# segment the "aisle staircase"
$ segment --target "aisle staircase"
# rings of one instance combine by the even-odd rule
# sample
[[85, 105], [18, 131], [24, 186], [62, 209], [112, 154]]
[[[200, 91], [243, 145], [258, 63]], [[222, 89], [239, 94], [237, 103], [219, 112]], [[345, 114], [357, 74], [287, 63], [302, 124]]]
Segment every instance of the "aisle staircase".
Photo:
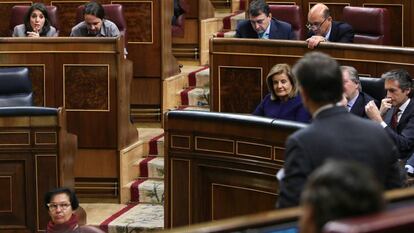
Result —
[[[135, 150], [134, 153], [124, 153], [129, 155], [120, 157], [121, 176], [120, 180], [121, 186], [120, 195], [122, 204], [88, 203], [81, 203], [87, 214], [87, 224], [98, 227], [107, 232], [116, 233], [144, 232], [163, 229], [164, 223], [164, 141], [164, 132], [162, 128], [139, 128], [140, 139], [138, 143], [125, 150]], [[209, 71], [208, 67], [196, 67], [189, 70], [184, 70], [181, 76], [180, 84], [183, 85], [177, 87], [176, 94], [175, 103], [172, 103], [174, 109], [193, 110], [193, 109], [200, 110], [209, 111]]]

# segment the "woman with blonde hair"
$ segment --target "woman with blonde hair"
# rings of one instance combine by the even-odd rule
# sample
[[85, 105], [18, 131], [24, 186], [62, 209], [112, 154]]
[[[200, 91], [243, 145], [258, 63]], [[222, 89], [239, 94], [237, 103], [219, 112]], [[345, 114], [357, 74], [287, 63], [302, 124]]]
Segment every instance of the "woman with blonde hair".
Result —
[[278, 64], [273, 66], [266, 78], [269, 94], [264, 97], [264, 98], [253, 113], [253, 115], [262, 116], [271, 118], [289, 120], [307, 123], [309, 123], [311, 118], [310, 114], [303, 106], [300, 95], [298, 93], [298, 88], [296, 79], [294, 78], [289, 65], [287, 64]]

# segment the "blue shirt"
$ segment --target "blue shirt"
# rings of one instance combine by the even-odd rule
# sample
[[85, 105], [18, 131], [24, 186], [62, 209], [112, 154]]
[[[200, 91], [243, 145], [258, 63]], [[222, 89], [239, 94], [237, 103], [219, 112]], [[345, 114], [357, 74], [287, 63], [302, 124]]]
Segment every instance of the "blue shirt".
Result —
[[270, 118], [288, 120], [309, 123], [311, 119], [311, 115], [304, 107], [301, 100], [300, 95], [294, 97], [285, 102], [278, 100], [273, 101], [270, 97], [268, 93], [253, 113], [253, 115], [262, 116]]

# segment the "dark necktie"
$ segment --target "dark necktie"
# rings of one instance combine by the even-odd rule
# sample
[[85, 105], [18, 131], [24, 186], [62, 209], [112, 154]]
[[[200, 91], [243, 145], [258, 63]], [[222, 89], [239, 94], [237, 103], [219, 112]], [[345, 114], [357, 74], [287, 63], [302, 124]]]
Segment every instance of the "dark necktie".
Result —
[[391, 119], [391, 127], [394, 129], [396, 129], [398, 124], [398, 114], [400, 111], [399, 107], [398, 109], [397, 107], [394, 111], [394, 112]]

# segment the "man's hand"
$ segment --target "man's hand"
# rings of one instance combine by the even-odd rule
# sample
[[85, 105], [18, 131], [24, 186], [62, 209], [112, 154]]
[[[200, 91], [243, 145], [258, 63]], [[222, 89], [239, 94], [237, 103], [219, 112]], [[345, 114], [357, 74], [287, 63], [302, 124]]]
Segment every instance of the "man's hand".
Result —
[[368, 102], [366, 106], [365, 107], [365, 111], [367, 115], [370, 119], [375, 121], [379, 123], [381, 123], [383, 120], [381, 116], [380, 110], [377, 107], [374, 101], [373, 100], [369, 102]]
[[313, 49], [318, 46], [320, 42], [324, 42], [326, 41], [325, 37], [321, 36], [313, 36], [309, 38], [305, 41], [308, 43], [308, 48]]
[[391, 100], [391, 98], [384, 98], [383, 100], [382, 98], [380, 109], [381, 116], [384, 116], [387, 111], [392, 107]]

